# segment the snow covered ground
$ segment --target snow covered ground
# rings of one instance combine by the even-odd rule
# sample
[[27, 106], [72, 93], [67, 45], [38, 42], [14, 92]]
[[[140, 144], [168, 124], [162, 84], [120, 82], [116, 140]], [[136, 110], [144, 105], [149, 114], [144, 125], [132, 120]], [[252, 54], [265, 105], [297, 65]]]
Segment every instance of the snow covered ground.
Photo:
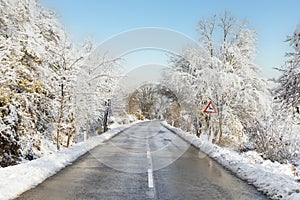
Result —
[[128, 125], [116, 125], [112, 126], [110, 131], [101, 135], [93, 137], [86, 141], [74, 145], [68, 149], [64, 149], [59, 152], [47, 155], [38, 159], [17, 165], [4, 168], [0, 168], [0, 200], [3, 200], [15, 198], [19, 195], [28, 190], [34, 187], [45, 180], [47, 178], [55, 174], [63, 168], [69, 165], [79, 157], [98, 145], [103, 142], [111, 138], [117, 134], [122, 130], [128, 127], [133, 124]]
[[162, 123], [166, 126], [174, 131], [179, 135], [185, 139], [189, 141], [195, 146], [212, 158], [225, 167], [230, 170], [242, 179], [247, 181], [252, 184], [260, 191], [267, 195], [272, 199], [299, 200], [300, 198], [300, 177], [295, 176], [296, 171], [291, 165], [287, 164], [282, 164], [268, 160], [263, 160], [261, 156], [257, 152], [251, 151], [243, 153], [240, 153], [231, 149], [226, 148], [222, 148], [210, 143], [204, 138], [197, 138], [196, 136], [183, 131], [180, 129], [175, 128], [169, 125], [165, 122]]

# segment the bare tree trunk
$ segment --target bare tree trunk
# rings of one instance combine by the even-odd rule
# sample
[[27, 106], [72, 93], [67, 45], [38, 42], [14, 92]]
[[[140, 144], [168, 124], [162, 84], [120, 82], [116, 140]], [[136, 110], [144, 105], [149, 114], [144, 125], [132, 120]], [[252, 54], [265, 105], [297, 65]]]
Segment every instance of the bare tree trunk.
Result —
[[201, 134], [201, 130], [199, 125], [200, 123], [199, 118], [196, 116], [194, 120], [194, 125], [196, 136], [199, 138]]
[[85, 134], [86, 134], [84, 138], [85, 138], [86, 141], [88, 138], [89, 124], [89, 122], [90, 114], [88, 113], [86, 124], [86, 129]]
[[105, 111], [103, 123], [104, 131], [105, 133], [108, 129], [108, 115], [109, 111], [107, 108]]
[[216, 134], [217, 135], [215, 143], [220, 144], [222, 140], [223, 136], [223, 116], [224, 118], [223, 111], [223, 107], [225, 103], [224, 97], [225, 96], [221, 95], [222, 96], [216, 95], [217, 105], [216, 103], [217, 107], [217, 111], [218, 119], [217, 117], [218, 123], [218, 129], [219, 129]]
[[67, 148], [69, 148], [70, 144], [70, 141], [72, 136], [75, 131], [75, 123], [74, 114], [72, 114], [72, 120], [71, 118], [72, 122], [70, 123], [72, 123], [71, 127], [72, 127], [68, 134], [67, 144]]
[[58, 127], [57, 132], [57, 150], [60, 151], [60, 138], [59, 140], [60, 134], [60, 130], [59, 132], [60, 127]]
[[218, 143], [221, 143], [223, 135], [223, 117], [221, 113], [221, 116], [219, 118], [219, 134]]
[[61, 93], [60, 106], [59, 117], [58, 121], [57, 134], [57, 149], [59, 152], [60, 148], [60, 132], [62, 128], [63, 111], [64, 105], [64, 86], [65, 85], [61, 84]]
[[209, 142], [211, 142], [212, 144], [214, 137], [214, 135], [212, 130], [211, 121], [211, 115], [210, 113], [206, 121], [209, 133]]
[[67, 148], [71, 147], [70, 146], [70, 139], [72, 135], [72, 131], [73, 132], [71, 129], [68, 134], [67, 144]]

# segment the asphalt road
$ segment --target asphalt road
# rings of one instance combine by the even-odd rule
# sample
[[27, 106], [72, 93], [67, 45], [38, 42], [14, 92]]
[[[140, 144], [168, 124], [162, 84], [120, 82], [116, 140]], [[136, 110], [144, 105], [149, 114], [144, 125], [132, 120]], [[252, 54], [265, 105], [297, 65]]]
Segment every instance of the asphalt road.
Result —
[[254, 187], [239, 179], [212, 160], [173, 133], [162, 126], [158, 120], [153, 122], [146, 122], [134, 125], [130, 128], [105, 143], [101, 144], [55, 175], [49, 178], [35, 188], [22, 194], [18, 199], [27, 200], [48, 200], [72, 199], [123, 200], [169, 199], [176, 200], [210, 199], [227, 200], [231, 199], [244, 200], [251, 200], [268, 199], [263, 195], [254, 189]]

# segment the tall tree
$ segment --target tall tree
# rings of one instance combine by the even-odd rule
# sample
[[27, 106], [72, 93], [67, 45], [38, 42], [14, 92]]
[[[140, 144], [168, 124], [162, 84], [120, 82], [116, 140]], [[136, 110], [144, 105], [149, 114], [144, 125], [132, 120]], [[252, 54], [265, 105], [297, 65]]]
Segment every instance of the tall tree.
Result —
[[[84, 104], [78, 105], [83, 108], [77, 108], [74, 99], [79, 96], [76, 90], [77, 76], [79, 69], [84, 68], [83, 64], [88, 54], [89, 45], [79, 48], [70, 41], [66, 32], [55, 13], [42, 7], [37, 0], [0, 0], [0, 113], [0, 165], [5, 166], [18, 163], [22, 159], [31, 160], [41, 156], [50, 149], [54, 150], [55, 146], [59, 149], [61, 144], [68, 146], [75, 140], [75, 131], [80, 133], [81, 129], [75, 129], [76, 121], [81, 114], [86, 112]], [[99, 62], [92, 64], [89, 69], [96, 68], [102, 73], [96, 85], [95, 93], [102, 97], [93, 103], [103, 104], [103, 100], [111, 89], [115, 79], [112, 75], [115, 69], [110, 62], [104, 62], [103, 67], [98, 68]], [[99, 119], [103, 119], [98, 110]], [[91, 72], [98, 76], [99, 73]], [[92, 117], [97, 117], [91, 114]]]
[[293, 52], [287, 53], [286, 56], [288, 59], [285, 64], [284, 68], [279, 69], [282, 73], [282, 74], [279, 79], [279, 80], [280, 85], [276, 92], [278, 97], [281, 101], [282, 102], [285, 109], [291, 110], [299, 115], [300, 111], [299, 109], [300, 105], [300, 25], [299, 25], [294, 32], [295, 33], [291, 36], [287, 37], [286, 43], [287, 42], [289, 42], [289, 45], [293, 48]]
[[[12, 1], [0, 0], [0, 38], [1, 44], [0, 46], [1, 78], [0, 99], [1, 103], [0, 108], [1, 112], [0, 116], [1, 130], [0, 138], [1, 142], [0, 152], [0, 159], [1, 165], [12, 164], [17, 162], [20, 157], [30, 160], [35, 158], [41, 155], [43, 151], [43, 144], [47, 143], [52, 140], [52, 124], [55, 117], [55, 98], [53, 86], [56, 82], [55, 77], [50, 73], [51, 63], [56, 57], [51, 51], [56, 52], [60, 43], [59, 35], [64, 32], [53, 13], [42, 8], [36, 0], [16, 0]], [[8, 146], [14, 146], [12, 149]]]
[[[268, 108], [268, 104], [270, 100], [266, 86], [266, 82], [258, 77], [259, 68], [254, 64], [254, 60], [256, 51], [256, 35], [255, 31], [248, 28], [246, 23], [240, 23], [227, 12], [220, 16], [214, 15], [210, 18], [200, 21], [198, 31], [200, 35], [200, 39], [203, 49], [188, 49], [181, 55], [171, 59], [173, 69], [168, 78], [170, 87], [179, 90], [185, 91], [188, 97], [184, 101], [189, 105], [194, 116], [195, 125], [195, 129], [204, 128], [208, 129], [211, 134], [210, 138], [217, 143], [221, 143], [230, 138], [241, 138], [240, 136], [246, 133], [248, 128], [254, 125], [255, 121], [261, 117]], [[217, 108], [218, 112], [216, 116], [208, 116], [201, 112], [209, 100], [213, 100]], [[242, 140], [235, 143], [242, 143]]]

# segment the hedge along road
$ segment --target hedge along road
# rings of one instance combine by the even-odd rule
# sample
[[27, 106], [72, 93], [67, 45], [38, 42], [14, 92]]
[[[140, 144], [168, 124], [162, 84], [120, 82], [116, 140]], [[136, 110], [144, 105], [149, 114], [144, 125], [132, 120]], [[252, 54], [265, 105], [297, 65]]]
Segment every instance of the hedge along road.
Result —
[[159, 121], [153, 121], [136, 124], [105, 143], [101, 144], [55, 175], [47, 179], [35, 188], [24, 193], [17, 199], [57, 199], [100, 199], [104, 200], [109, 199], [119, 199], [123, 200], [132, 199], [218, 199], [235, 199], [239, 200], [268, 199], [264, 195], [257, 191], [254, 187], [239, 179], [208, 157], [203, 155], [199, 150], [189, 144], [167, 129], [162, 126]]

